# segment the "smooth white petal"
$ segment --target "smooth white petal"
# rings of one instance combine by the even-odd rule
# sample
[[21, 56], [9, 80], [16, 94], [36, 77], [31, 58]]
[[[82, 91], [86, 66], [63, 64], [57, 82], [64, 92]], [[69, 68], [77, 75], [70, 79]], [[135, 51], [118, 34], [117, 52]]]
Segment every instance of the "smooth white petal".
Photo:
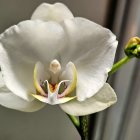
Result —
[[[33, 112], [38, 110], [42, 108], [42, 106], [43, 108], [45, 104], [42, 103], [36, 100], [29, 102], [21, 98], [20, 98], [12, 93], [5, 85], [1, 75], [1, 72], [0, 74], [0, 105], [4, 106], [5, 107], [13, 109], [22, 111], [27, 112]], [[3, 81], [2, 85], [1, 82], [1, 81]]]
[[0, 71], [0, 105], [4, 106], [5, 107], [13, 109], [22, 111], [27, 112], [33, 112], [38, 110], [45, 106], [46, 105], [36, 100], [29, 102], [20, 98], [12, 93], [5, 85], [5, 84], [3, 80], [2, 74]]
[[67, 113], [71, 115], [77, 116], [81, 116], [85, 115], [90, 114], [101, 111], [109, 107], [117, 101], [117, 99], [116, 95], [114, 91], [110, 86], [110, 85], [106, 83], [100, 90], [99, 92], [92, 97], [88, 99], [87, 99], [84, 101], [78, 101], [75, 99], [72, 100], [63, 104], [60, 104], [60, 106], [62, 109], [63, 110]]
[[31, 100], [34, 98], [30, 96], [29, 95], [30, 92], [34, 92], [33, 79], [33, 72], [35, 64], [37, 61], [41, 61], [43, 63], [48, 67], [51, 60], [55, 57], [55, 58], [59, 57], [57, 51], [63, 47], [65, 43], [65, 37], [64, 32], [62, 28], [59, 24], [54, 22], [32, 21], [24, 21], [17, 25], [13, 26], [8, 29], [2, 34], [0, 36], [0, 64], [2, 71], [3, 76], [6, 86], [15, 94], [27, 100]]
[[5, 86], [5, 85], [1, 71], [0, 72], [0, 88], [4, 86]]
[[67, 6], [61, 3], [57, 3], [53, 4], [44, 3], [42, 4], [36, 8], [36, 9], [33, 14], [31, 18], [32, 20], [37, 19], [43, 20], [44, 21], [48, 21], [52, 20], [53, 21], [60, 22], [64, 20], [65, 19], [69, 19], [73, 18], [73, 13], [72, 15], [71, 11], [66, 7]]
[[76, 66], [78, 75], [77, 90], [76, 92], [78, 97], [78, 100], [82, 101], [92, 96], [103, 86], [106, 81], [108, 74], [108, 73], [112, 66], [114, 60], [117, 43], [115, 35], [109, 30], [93, 22], [83, 18], [74, 18], [76, 19], [66, 20], [61, 24], [64, 28], [67, 35], [67, 40], [68, 44], [66, 48], [65, 49], [61, 51], [61, 57], [62, 63], [64, 66], [67, 62], [72, 61], [75, 65]]

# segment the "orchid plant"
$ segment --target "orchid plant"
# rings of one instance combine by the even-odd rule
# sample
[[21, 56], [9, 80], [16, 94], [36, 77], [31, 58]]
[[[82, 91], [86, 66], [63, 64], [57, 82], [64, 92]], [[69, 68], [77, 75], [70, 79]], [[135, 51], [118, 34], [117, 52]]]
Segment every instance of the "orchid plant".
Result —
[[87, 19], [79, 17], [74, 17], [70, 10], [62, 3], [56, 3], [52, 5], [51, 4], [43, 3], [33, 13], [30, 20], [23, 21], [18, 24], [8, 28], [5, 32], [0, 35], [0, 65], [1, 69], [0, 78], [0, 104], [6, 107], [26, 112], [33, 112], [43, 108], [46, 104], [59, 105], [61, 109], [67, 113], [77, 128], [83, 126], [79, 126], [79, 122], [75, 116], [82, 116], [87, 115], [104, 110], [105, 109], [116, 103], [117, 99], [115, 92], [107, 82], [108, 74], [109, 73], [113, 72], [119, 67], [115, 65], [112, 70], [117, 44], [116, 36], [109, 30]]

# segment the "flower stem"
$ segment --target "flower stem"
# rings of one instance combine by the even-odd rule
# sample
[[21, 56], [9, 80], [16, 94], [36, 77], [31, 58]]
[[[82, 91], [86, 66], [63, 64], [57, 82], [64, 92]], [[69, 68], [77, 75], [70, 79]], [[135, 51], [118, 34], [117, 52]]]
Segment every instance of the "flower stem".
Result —
[[126, 56], [125, 57], [121, 59], [121, 60], [114, 64], [111, 70], [112, 71], [109, 71], [108, 75], [110, 76], [111, 75], [117, 71], [120, 67], [128, 62], [129, 62], [130, 59], [134, 57], [130, 57]]
[[76, 128], [79, 133], [80, 133], [80, 123], [78, 119], [74, 116], [67, 114], [67, 115], [70, 119]]
[[88, 116], [79, 116], [80, 126], [80, 128], [81, 140], [88, 140], [88, 127], [89, 129], [88, 124]]

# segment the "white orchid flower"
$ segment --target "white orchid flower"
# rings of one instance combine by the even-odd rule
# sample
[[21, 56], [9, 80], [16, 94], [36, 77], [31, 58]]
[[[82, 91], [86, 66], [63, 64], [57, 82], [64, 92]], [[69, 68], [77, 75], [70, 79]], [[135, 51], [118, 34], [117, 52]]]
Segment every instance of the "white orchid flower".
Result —
[[108, 76], [108, 72], [110, 71], [113, 64], [117, 43], [115, 35], [109, 30], [93, 22], [81, 17], [75, 17], [65, 5], [61, 3], [55, 3], [54, 5], [43, 3], [34, 12], [30, 20], [23, 21], [18, 24], [8, 28], [5, 32], [0, 35], [0, 65], [1, 69], [0, 82], [0, 104], [6, 107], [27, 112], [32, 112], [40, 109], [47, 104], [55, 105], [59, 104], [62, 109], [67, 113], [72, 115], [79, 116], [94, 113], [105, 109], [115, 103], [117, 99], [113, 89], [106, 82]]

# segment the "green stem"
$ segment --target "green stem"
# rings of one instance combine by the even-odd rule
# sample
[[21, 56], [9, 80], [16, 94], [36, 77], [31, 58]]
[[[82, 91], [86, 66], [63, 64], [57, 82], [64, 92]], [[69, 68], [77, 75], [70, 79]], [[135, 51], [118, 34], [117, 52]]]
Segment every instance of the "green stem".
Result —
[[67, 115], [70, 119], [80, 134], [80, 123], [78, 119], [74, 116], [67, 114]]
[[80, 128], [81, 140], [88, 140], [88, 116], [80, 116], [79, 118], [80, 124]]
[[121, 60], [114, 64], [111, 70], [108, 74], [109, 74], [109, 76], [116, 72], [120, 67], [128, 62], [129, 62], [130, 59], [134, 57], [130, 57], [126, 56], [125, 57], [121, 59]]

